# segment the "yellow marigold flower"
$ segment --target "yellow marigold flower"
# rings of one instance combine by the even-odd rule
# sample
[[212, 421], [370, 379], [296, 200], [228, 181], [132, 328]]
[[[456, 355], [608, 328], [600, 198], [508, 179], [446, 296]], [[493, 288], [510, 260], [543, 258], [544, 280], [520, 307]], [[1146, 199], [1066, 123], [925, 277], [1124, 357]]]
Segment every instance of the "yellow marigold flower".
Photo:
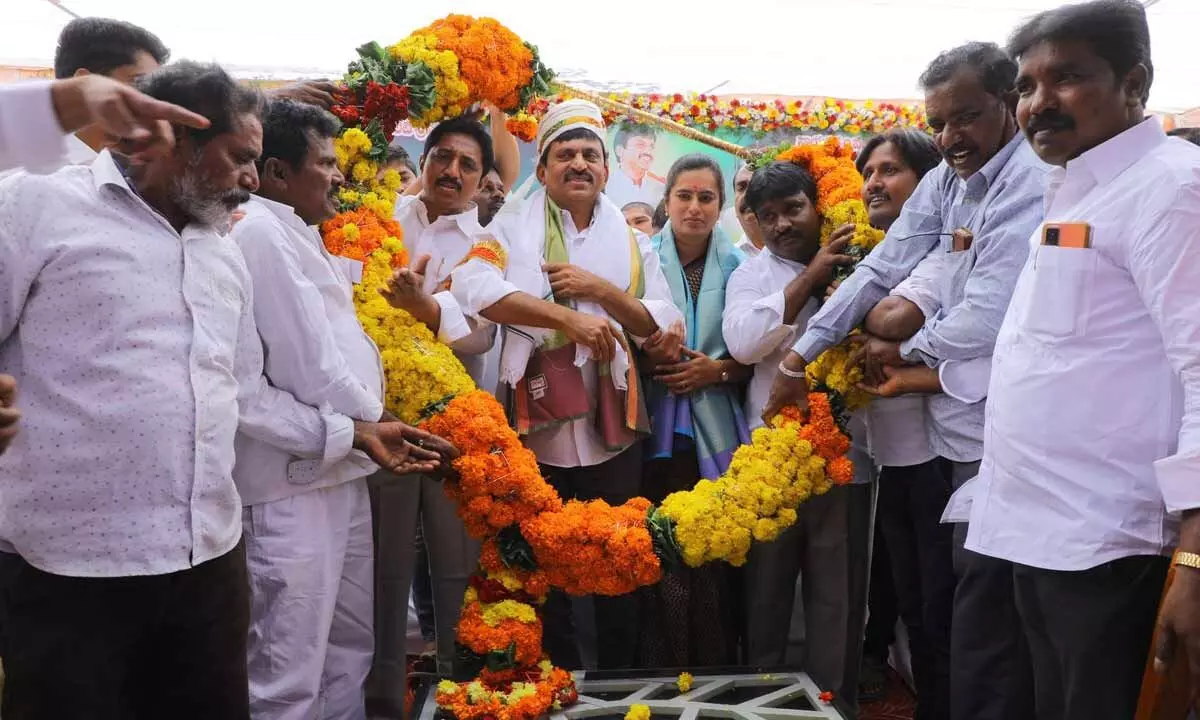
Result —
[[692, 673], [684, 672], [678, 676], [676, 684], [681, 693], [686, 693], [691, 689], [694, 679]]
[[380, 183], [386, 188], [394, 192], [398, 192], [403, 184], [401, 176], [397, 170], [393, 169], [388, 169], [383, 174]]
[[485, 623], [492, 627], [496, 627], [504, 620], [512, 619], [527, 623], [532, 623], [537, 621], [536, 611], [530, 605], [509, 599], [494, 603], [487, 604], [482, 611], [482, 616]]
[[624, 720], [649, 720], [652, 715], [648, 706], [643, 704], [633, 704], [624, 717]]
[[343, 228], [344, 235], [347, 241], [352, 243], [357, 241], [361, 235], [358, 226], [353, 223], [347, 223]]
[[354, 164], [351, 175], [354, 182], [361, 183], [365, 183], [375, 176], [378, 170], [377, 165], [373, 162], [366, 160], [359, 160]]
[[446, 694], [457, 694], [459, 690], [459, 685], [453, 681], [449, 680], [441, 680], [437, 686], [437, 691]]

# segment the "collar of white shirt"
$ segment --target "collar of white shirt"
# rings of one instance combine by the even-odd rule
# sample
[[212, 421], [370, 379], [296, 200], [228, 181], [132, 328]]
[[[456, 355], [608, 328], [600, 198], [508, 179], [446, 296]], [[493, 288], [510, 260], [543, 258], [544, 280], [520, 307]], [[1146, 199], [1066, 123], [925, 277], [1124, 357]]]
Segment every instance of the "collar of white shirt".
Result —
[[1051, 181], [1060, 183], [1063, 179], [1082, 173], [1088, 174], [1097, 186], [1107, 185], [1161, 143], [1168, 140], [1157, 119], [1150, 117], [1068, 162], [1066, 166], [1053, 168], [1050, 172]]
[[254, 195], [251, 201], [260, 203], [269, 210], [288, 226], [309, 237], [313, 235], [312, 228], [299, 217], [292, 206], [269, 199], [259, 195]]
[[461, 231], [470, 238], [484, 230], [478, 219], [478, 207], [473, 202], [468, 208], [462, 212], [451, 215], [442, 215], [433, 221], [429, 220], [428, 209], [419, 195], [405, 203], [401, 202], [401, 210], [406, 205], [419, 221], [423, 227], [442, 227], [453, 224], [457, 225]]
[[66, 163], [69, 165], [87, 165], [93, 163], [98, 156], [98, 153], [85, 143], [75, 134], [71, 134], [66, 137], [65, 143], [66, 151]]

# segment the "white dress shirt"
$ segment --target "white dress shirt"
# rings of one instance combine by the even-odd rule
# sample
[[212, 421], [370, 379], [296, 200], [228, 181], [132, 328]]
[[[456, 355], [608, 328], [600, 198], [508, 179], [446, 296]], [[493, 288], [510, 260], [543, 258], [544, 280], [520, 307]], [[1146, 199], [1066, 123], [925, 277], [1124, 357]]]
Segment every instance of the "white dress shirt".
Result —
[[761, 413], [766, 404], [780, 363], [819, 305], [817, 298], [810, 298], [791, 323], [784, 323], [785, 298], [784, 289], [806, 266], [778, 256], [764, 248], [760, 254], [742, 263], [731, 275], [726, 287], [726, 302], [722, 320], [722, 332], [730, 355], [741, 364], [754, 366], [754, 372], [747, 391], [744, 407], [745, 418], [751, 430], [762, 426]]
[[241, 503], [232, 478], [235, 432], [240, 429], [301, 456], [320, 456], [351, 428], [269, 386], [262, 375], [262, 350], [253, 319], [251, 282], [241, 254], [232, 241], [203, 226], [189, 225], [180, 233], [133, 192], [110, 154], [104, 151], [91, 167], [69, 167], [51, 176], [19, 175], [0, 183], [0, 366], [15, 375], [21, 390], [22, 430], [0, 462], [0, 542], [39, 569], [66, 576], [97, 577], [161, 574], [189, 568], [230, 551], [241, 537]]
[[[560, 424], [548, 429], [530, 433], [525, 439], [526, 446], [536, 454], [539, 463], [564, 468], [595, 466], [613, 458], [621, 452], [607, 450], [600, 435], [595, 428], [595, 402], [599, 377], [597, 363], [589, 359], [581, 368], [585, 390], [592, 406], [587, 416]], [[660, 328], [667, 328], [677, 321], [682, 323], [682, 316], [675, 304], [657, 254], [644, 234], [636, 233], [643, 264], [645, 291], [641, 302]], [[563, 218], [564, 239], [569, 257], [586, 242], [611, 242], [621, 252], [628, 252], [628, 236], [623, 232], [618, 238], [591, 238], [598, 212], [593, 213], [593, 224], [581, 230], [577, 228], [572, 215], [567, 210], [560, 210]], [[645, 338], [633, 337], [634, 342], [638, 344]]]
[[985, 451], [966, 544], [970, 550], [1032, 566], [1055, 570], [1085, 570], [1125, 556], [1162, 554], [1177, 543], [1179, 512], [1200, 507], [1200, 150], [1181, 140], [1167, 138], [1155, 119], [1149, 119], [1092, 149], [1053, 172], [1046, 198], [1046, 222], [1087, 223], [1091, 230], [1091, 248], [1044, 246], [1041, 227], [1030, 238], [1031, 249], [997, 339], [987, 410]]
[[[265, 351], [265, 374], [273, 386], [290, 393], [300, 402], [358, 420], [375, 423], [383, 413], [383, 366], [378, 350], [362, 328], [356, 316], [347, 264], [358, 262], [330, 256], [316, 231], [304, 223], [289, 206], [257, 196], [244, 206], [245, 217], [233, 227], [232, 237], [242, 251], [255, 290], [254, 317]], [[343, 447], [344, 459], [326, 464], [320, 459], [299, 459], [284, 450], [239, 431], [236, 440], [236, 462], [233, 473], [244, 506], [270, 502], [302, 492], [341, 484], [373, 473], [378, 467], [362, 452]]]
[[614, 164], [611, 170], [607, 184], [604, 192], [613, 203], [620, 209], [632, 202], [643, 202], [655, 209], [665, 193], [665, 183], [661, 180], [655, 179], [648, 174], [644, 175], [640, 184], [635, 184], [619, 164]]
[[401, 196], [397, 202], [395, 218], [404, 231], [404, 241], [410, 252], [410, 264], [415, 265], [422, 256], [429, 255], [423, 290], [433, 295], [441, 310], [438, 338], [451, 347], [477, 385], [483, 388], [487, 376], [495, 377], [496, 371], [485, 366], [488, 361], [498, 364], [498, 355], [489, 352], [495, 343], [496, 326], [481, 316], [480, 312], [515, 291], [516, 287], [504, 280], [503, 271], [493, 272], [493, 267], [478, 259], [462, 262], [477, 241], [494, 240], [507, 250], [507, 244], [500, 234], [485, 230], [478, 222], [478, 209], [474, 206], [459, 214], [442, 216], [430, 223], [425, 205], [418, 196]]
[[41, 172], [58, 168], [65, 154], [64, 134], [53, 106], [51, 83], [38, 81], [0, 86], [0, 171], [22, 167]]

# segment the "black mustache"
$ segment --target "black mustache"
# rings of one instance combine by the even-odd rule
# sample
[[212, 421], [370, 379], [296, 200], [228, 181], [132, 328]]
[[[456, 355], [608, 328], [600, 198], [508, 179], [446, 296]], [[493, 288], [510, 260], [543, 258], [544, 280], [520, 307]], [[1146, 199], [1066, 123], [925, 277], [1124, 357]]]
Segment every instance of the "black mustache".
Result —
[[251, 196], [249, 192], [244, 190], [235, 190], [222, 194], [221, 201], [226, 207], [235, 208], [249, 201]]
[[975, 148], [960, 144], [956, 145], [945, 151], [944, 155], [949, 156], [953, 155], [959, 152], [972, 152]]
[[1026, 128], [1027, 134], [1034, 134], [1043, 130], [1069, 130], [1075, 128], [1075, 121], [1070, 117], [1057, 112], [1045, 112], [1031, 117]]
[[462, 184], [459, 179], [449, 176], [443, 176], [437, 180], [435, 184], [440, 185], [446, 185], [451, 186], [458, 190], [462, 190]]
[[571, 171], [566, 174], [565, 179], [568, 182], [576, 179], [583, 180], [590, 182], [593, 180], [592, 174], [588, 172]]

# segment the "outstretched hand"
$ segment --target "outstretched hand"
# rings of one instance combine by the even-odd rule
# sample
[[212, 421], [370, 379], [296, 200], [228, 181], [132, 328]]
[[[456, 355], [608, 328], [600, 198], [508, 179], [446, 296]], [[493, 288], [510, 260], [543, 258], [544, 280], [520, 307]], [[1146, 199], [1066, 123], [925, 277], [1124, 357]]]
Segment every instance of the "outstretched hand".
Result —
[[399, 475], [422, 472], [432, 473], [444, 468], [459, 454], [456, 448], [445, 440], [420, 429], [399, 421], [390, 420], [378, 423], [356, 422], [354, 447], [364, 452], [377, 464], [395, 474]]

